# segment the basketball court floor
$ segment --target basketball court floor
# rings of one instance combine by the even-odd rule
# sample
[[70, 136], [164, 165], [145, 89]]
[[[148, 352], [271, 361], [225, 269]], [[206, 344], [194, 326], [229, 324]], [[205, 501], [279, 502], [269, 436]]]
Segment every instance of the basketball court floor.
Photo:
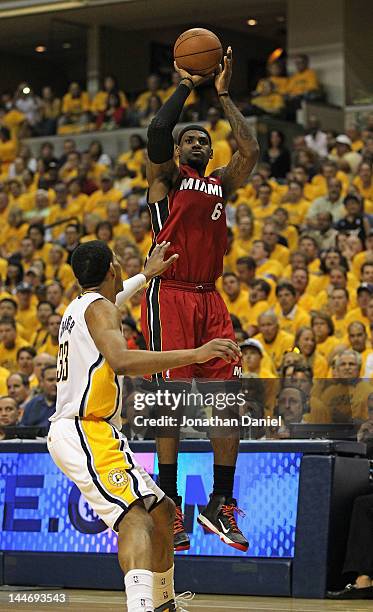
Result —
[[[191, 612], [226, 612], [230, 611], [269, 612], [372, 612], [373, 606], [371, 601], [352, 601], [310, 600], [304, 599], [227, 596], [199, 595], [182, 607]], [[9, 594], [19, 592], [36, 593], [57, 593], [55, 589], [30, 589], [26, 587], [23, 592], [22, 587], [11, 588], [7, 587], [0, 587], [0, 612], [7, 610], [25, 609], [49, 612], [66, 609], [70, 612], [103, 612], [126, 611], [124, 594], [117, 591], [69, 590], [58, 590], [68, 596], [68, 604], [32, 604], [28, 603], [20, 604], [9, 603]]]

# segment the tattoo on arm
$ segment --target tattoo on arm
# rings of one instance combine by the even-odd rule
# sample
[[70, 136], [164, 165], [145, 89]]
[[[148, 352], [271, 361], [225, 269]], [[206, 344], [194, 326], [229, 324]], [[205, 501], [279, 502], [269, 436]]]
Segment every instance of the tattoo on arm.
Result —
[[228, 96], [222, 96], [220, 100], [226, 116], [231, 126], [233, 134], [237, 142], [238, 149], [234, 154], [228, 165], [221, 171], [221, 176], [226, 200], [233, 192], [244, 184], [247, 180], [258, 159], [259, 151], [258, 143], [246, 119]]
[[220, 99], [225, 115], [231, 126], [233, 134], [237, 142], [239, 152], [244, 156], [252, 156], [254, 152], [257, 153], [258, 147], [257, 141], [247, 121], [233, 102], [229, 96], [222, 96]]

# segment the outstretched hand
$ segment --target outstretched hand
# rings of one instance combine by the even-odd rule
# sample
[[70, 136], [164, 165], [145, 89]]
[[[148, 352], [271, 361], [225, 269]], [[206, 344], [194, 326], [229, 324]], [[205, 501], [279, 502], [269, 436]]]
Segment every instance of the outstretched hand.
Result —
[[162, 243], [156, 245], [148, 259], [145, 265], [144, 270], [144, 274], [148, 282], [152, 278], [160, 275], [166, 270], [177, 260], [179, 256], [178, 254], [174, 254], [166, 260], [165, 258], [166, 252], [170, 246], [170, 242], [163, 241]]
[[179, 68], [175, 60], [174, 65], [175, 71], [180, 75], [181, 79], [190, 79], [193, 83], [194, 87], [196, 87], [212, 78], [213, 76], [213, 72], [209, 75], [205, 76], [197, 75], [193, 75], [189, 73], [185, 70], [181, 68]]
[[226, 93], [228, 92], [232, 74], [232, 64], [233, 60], [232, 49], [229, 45], [227, 53], [224, 57], [223, 64], [224, 62], [224, 68], [220, 65], [217, 73], [215, 79], [215, 87], [217, 91], [218, 95], [222, 93]]

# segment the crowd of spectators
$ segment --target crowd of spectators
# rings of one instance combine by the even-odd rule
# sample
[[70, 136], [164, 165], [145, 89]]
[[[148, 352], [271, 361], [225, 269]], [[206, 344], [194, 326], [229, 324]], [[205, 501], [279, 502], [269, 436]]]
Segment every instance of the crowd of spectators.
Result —
[[[50, 136], [56, 134], [65, 135], [100, 130], [109, 131], [123, 127], [147, 127], [163, 102], [173, 93], [180, 79], [178, 72], [171, 74], [171, 82], [163, 82], [157, 74], [151, 74], [147, 79], [146, 90], [138, 95], [132, 95], [121, 90], [116, 77], [107, 75], [103, 80], [101, 89], [94, 95], [90, 96], [78, 82], [71, 82], [66, 92], [62, 97], [58, 97], [49, 85], [44, 86], [38, 96], [27, 82], [20, 83], [15, 92], [2, 92], [0, 102], [0, 125], [8, 130], [12, 141], [19, 136]], [[256, 88], [247, 99], [236, 100], [245, 114], [268, 115], [292, 118], [303, 99], [314, 100], [322, 98], [322, 89], [314, 70], [309, 67], [309, 59], [305, 54], [294, 57], [295, 71], [290, 77], [286, 75], [285, 63], [280, 60], [268, 63], [267, 68], [268, 76], [258, 81]], [[186, 103], [183, 115], [184, 120], [204, 120], [209, 113], [207, 96], [202, 92], [202, 97], [198, 97], [196, 92], [192, 91]]]
[[274, 116], [292, 119], [294, 117], [295, 111], [299, 109], [303, 100], [314, 101], [319, 101], [324, 99], [323, 90], [316, 73], [314, 69], [310, 68], [308, 55], [300, 54], [294, 57], [295, 71], [289, 77], [286, 73], [286, 65], [281, 59], [267, 63], [267, 73], [266, 77], [259, 80], [257, 84], [256, 89], [252, 92], [250, 104], [247, 111], [255, 115], [268, 114]]
[[[74, 134], [99, 130], [109, 131], [124, 127], [147, 127], [163, 102], [173, 93], [180, 79], [178, 73], [173, 72], [170, 83], [161, 83], [160, 77], [155, 74], [149, 76], [146, 83], [147, 89], [138, 96], [130, 96], [121, 90], [115, 77], [109, 75], [104, 78], [101, 89], [91, 97], [78, 82], [71, 82], [66, 93], [60, 99], [50, 86], [44, 86], [38, 96], [27, 82], [22, 82], [14, 93], [8, 92], [1, 93], [0, 106], [0, 125], [8, 130], [13, 141], [18, 136], [42, 136]], [[195, 120], [201, 116], [201, 109], [195, 92], [191, 92], [185, 107], [185, 116]]]
[[[223, 273], [217, 284], [231, 315], [237, 339], [243, 350], [244, 379], [266, 380], [262, 414], [282, 414], [282, 406], [303, 400], [298, 422], [322, 423], [347, 421], [361, 423], [368, 420], [368, 401], [373, 373], [373, 115], [361, 127], [354, 126], [340, 134], [321, 129], [317, 118], [312, 116], [305, 132], [287, 144], [284, 135], [277, 130], [269, 131], [268, 145], [248, 182], [227, 202], [228, 244]], [[1, 415], [8, 411], [18, 423], [46, 425], [53, 403], [52, 380], [39, 364], [40, 358], [50, 359], [43, 365], [49, 369], [58, 356], [58, 327], [67, 304], [80, 292], [69, 265], [73, 251], [80, 243], [98, 237], [116, 250], [125, 278], [139, 273], [152, 242], [150, 218], [146, 203], [146, 143], [138, 133], [131, 136], [129, 149], [112, 160], [96, 139], [85, 151], [79, 151], [73, 138], [65, 138], [62, 156], [56, 156], [53, 144], [43, 139], [36, 157], [14, 130], [16, 121], [6, 127], [3, 122], [8, 115], [27, 114], [29, 124], [39, 125], [31, 101], [36, 99], [31, 92], [26, 95], [20, 87], [16, 100], [4, 95], [0, 132], [0, 375]], [[215, 107], [209, 108], [205, 124], [211, 136], [214, 152], [206, 173], [228, 163], [237, 146], [229, 126]], [[116, 90], [115, 80], [107, 77], [104, 90], [92, 101], [72, 87], [63, 114], [56, 116], [58, 126], [70, 125], [76, 99], [86, 100], [99, 116], [114, 91], [124, 108], [127, 99], [124, 93]], [[140, 319], [142, 290], [123, 307], [123, 329], [129, 348], [144, 348]], [[135, 105], [139, 112], [152, 108], [149, 118], [177, 84], [176, 79], [168, 91], [159, 90], [159, 80], [149, 77], [149, 90], [138, 97]], [[332, 401], [330, 383], [341, 380], [341, 393], [334, 387], [335, 397], [345, 396], [349, 401]], [[301, 388], [297, 380], [306, 381], [312, 391], [282, 391], [289, 387]], [[16, 400], [17, 410], [10, 409]], [[366, 437], [369, 425], [362, 432]]]

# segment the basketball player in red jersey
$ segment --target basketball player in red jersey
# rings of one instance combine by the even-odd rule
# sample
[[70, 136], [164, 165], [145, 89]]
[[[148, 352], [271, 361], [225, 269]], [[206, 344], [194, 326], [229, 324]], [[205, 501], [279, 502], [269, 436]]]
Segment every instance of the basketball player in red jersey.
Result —
[[[228, 91], [232, 73], [232, 51], [229, 46], [224, 62], [215, 78], [216, 91], [237, 143], [237, 150], [226, 167], [217, 170], [209, 177], [203, 176], [209, 160], [213, 155], [210, 136], [204, 128], [198, 125], [189, 125], [179, 133], [176, 153], [179, 158], [179, 166], [175, 163], [173, 131], [190, 91], [207, 79], [199, 76], [193, 76], [174, 65], [181, 77], [180, 85], [158, 112], [148, 129], [148, 153], [147, 176], [149, 185], [148, 200], [155, 242], [171, 241], [173, 251], [180, 255], [175, 265], [150, 283], [142, 307], [142, 327], [150, 350], [165, 350], [196, 347], [214, 337], [235, 338], [230, 318], [224, 303], [214, 284], [222, 273], [227, 241], [225, 203], [231, 194], [246, 182], [258, 158], [258, 144], [245, 119], [231, 100]], [[233, 497], [234, 476], [239, 442], [238, 431], [233, 434], [211, 438], [214, 455], [214, 488], [209, 503], [197, 519], [206, 529], [218, 535], [222, 541], [240, 550], [247, 551], [248, 542], [237, 526], [234, 514], [237, 504]], [[175, 550], [187, 550], [191, 545], [182, 521], [181, 500], [177, 491], [177, 466], [178, 438], [157, 437], [160, 486], [176, 503], [177, 511], [174, 532]], [[178, 368], [158, 373], [154, 378], [162, 386], [172, 381], [196, 379], [222, 381], [238, 378], [242, 372], [238, 364], [216, 359], [207, 364]]]

